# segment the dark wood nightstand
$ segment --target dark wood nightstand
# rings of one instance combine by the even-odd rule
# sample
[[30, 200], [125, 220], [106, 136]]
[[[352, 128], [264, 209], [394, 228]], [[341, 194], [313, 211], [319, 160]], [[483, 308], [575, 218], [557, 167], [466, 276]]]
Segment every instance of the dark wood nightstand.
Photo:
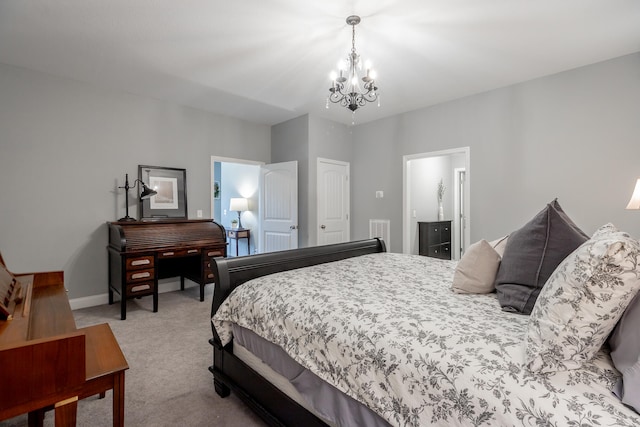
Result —
[[419, 254], [431, 257], [451, 260], [451, 221], [438, 221], [436, 222], [418, 222], [419, 230]]
[[227, 229], [227, 237], [230, 239], [235, 239], [236, 243], [236, 256], [238, 256], [238, 240], [243, 238], [247, 238], [247, 255], [251, 254], [250, 253], [250, 229], [239, 228]]

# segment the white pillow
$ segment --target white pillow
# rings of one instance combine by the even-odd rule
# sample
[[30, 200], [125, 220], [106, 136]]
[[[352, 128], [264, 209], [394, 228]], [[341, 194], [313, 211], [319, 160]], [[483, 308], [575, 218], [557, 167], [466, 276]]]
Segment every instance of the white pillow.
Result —
[[494, 284], [500, 261], [500, 256], [492, 246], [487, 241], [483, 239], [469, 246], [458, 263], [454, 274], [452, 286], [453, 291], [457, 293], [489, 293], [495, 290]]
[[545, 284], [532, 311], [525, 341], [525, 363], [531, 371], [550, 372], [575, 369], [595, 355], [613, 329], [629, 303], [640, 288], [640, 272], [637, 268], [640, 262], [640, 244], [626, 233], [620, 232], [610, 223], [597, 230], [591, 238], [563, 260]]
[[509, 236], [510, 235], [507, 235], [499, 239], [494, 240], [488, 243], [495, 249], [495, 250], [499, 255], [501, 257], [503, 256], [504, 252]]

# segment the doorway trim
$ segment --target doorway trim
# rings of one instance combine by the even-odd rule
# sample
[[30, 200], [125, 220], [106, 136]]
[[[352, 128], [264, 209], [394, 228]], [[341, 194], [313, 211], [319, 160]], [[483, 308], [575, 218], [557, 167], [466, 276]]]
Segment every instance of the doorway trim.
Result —
[[345, 238], [343, 242], [349, 241], [351, 236], [350, 223], [351, 212], [350, 209], [351, 204], [350, 185], [350, 162], [318, 157], [316, 163], [316, 245], [327, 244], [322, 241], [322, 227], [325, 225], [320, 224], [321, 220], [321, 204], [319, 200], [326, 200], [327, 198], [325, 194], [321, 194], [321, 188], [320, 184], [321, 180], [321, 164], [331, 164], [345, 169], [345, 176], [346, 182], [343, 182], [344, 190], [342, 204], [344, 209], [342, 213], [344, 216], [344, 224]]
[[[411, 230], [411, 194], [407, 191], [410, 187], [409, 162], [413, 160], [434, 157], [457, 155], [461, 154], [465, 156], [465, 164], [467, 189], [470, 189], [471, 177], [470, 152], [470, 146], [457, 148], [407, 155], [403, 155], [403, 194], [402, 229], [403, 253], [407, 254], [411, 254], [411, 238], [410, 234]], [[470, 236], [470, 226], [469, 221], [470, 215], [470, 190], [464, 195], [466, 208], [466, 217], [467, 223], [465, 229], [465, 238], [468, 247]]]

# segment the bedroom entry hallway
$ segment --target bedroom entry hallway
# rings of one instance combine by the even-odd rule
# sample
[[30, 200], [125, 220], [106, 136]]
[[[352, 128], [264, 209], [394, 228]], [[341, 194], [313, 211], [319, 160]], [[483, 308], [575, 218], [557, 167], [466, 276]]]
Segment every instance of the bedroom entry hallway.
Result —
[[[412, 254], [418, 254], [419, 247], [418, 230], [418, 222], [451, 221], [451, 259], [458, 260], [470, 244], [469, 210], [470, 204], [470, 147], [462, 147], [453, 149], [409, 155], [403, 156], [403, 253]], [[442, 213], [439, 209], [438, 190], [442, 184], [443, 191], [441, 203], [442, 207]]]

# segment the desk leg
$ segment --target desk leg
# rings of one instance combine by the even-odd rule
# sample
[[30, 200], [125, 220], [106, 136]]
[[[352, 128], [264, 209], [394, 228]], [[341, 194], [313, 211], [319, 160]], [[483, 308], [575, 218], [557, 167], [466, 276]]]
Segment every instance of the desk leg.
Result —
[[125, 392], [125, 375], [124, 371], [122, 371], [115, 375], [114, 374], [113, 395], [113, 427], [124, 427], [124, 414]]
[[75, 426], [76, 424], [77, 408], [78, 398], [76, 395], [75, 397], [59, 402], [55, 404], [55, 427], [62, 427]]
[[236, 242], [236, 256], [238, 256], [238, 242], [239, 240], [237, 236], [235, 240]]
[[158, 311], [158, 283], [156, 279], [155, 281], [155, 287], [153, 295], [153, 311], [154, 313]]
[[247, 235], [247, 255], [250, 255], [250, 235]]
[[44, 419], [45, 413], [44, 409], [38, 409], [40, 410], [29, 412], [28, 415], [28, 426], [31, 427], [42, 427], [44, 424]]

